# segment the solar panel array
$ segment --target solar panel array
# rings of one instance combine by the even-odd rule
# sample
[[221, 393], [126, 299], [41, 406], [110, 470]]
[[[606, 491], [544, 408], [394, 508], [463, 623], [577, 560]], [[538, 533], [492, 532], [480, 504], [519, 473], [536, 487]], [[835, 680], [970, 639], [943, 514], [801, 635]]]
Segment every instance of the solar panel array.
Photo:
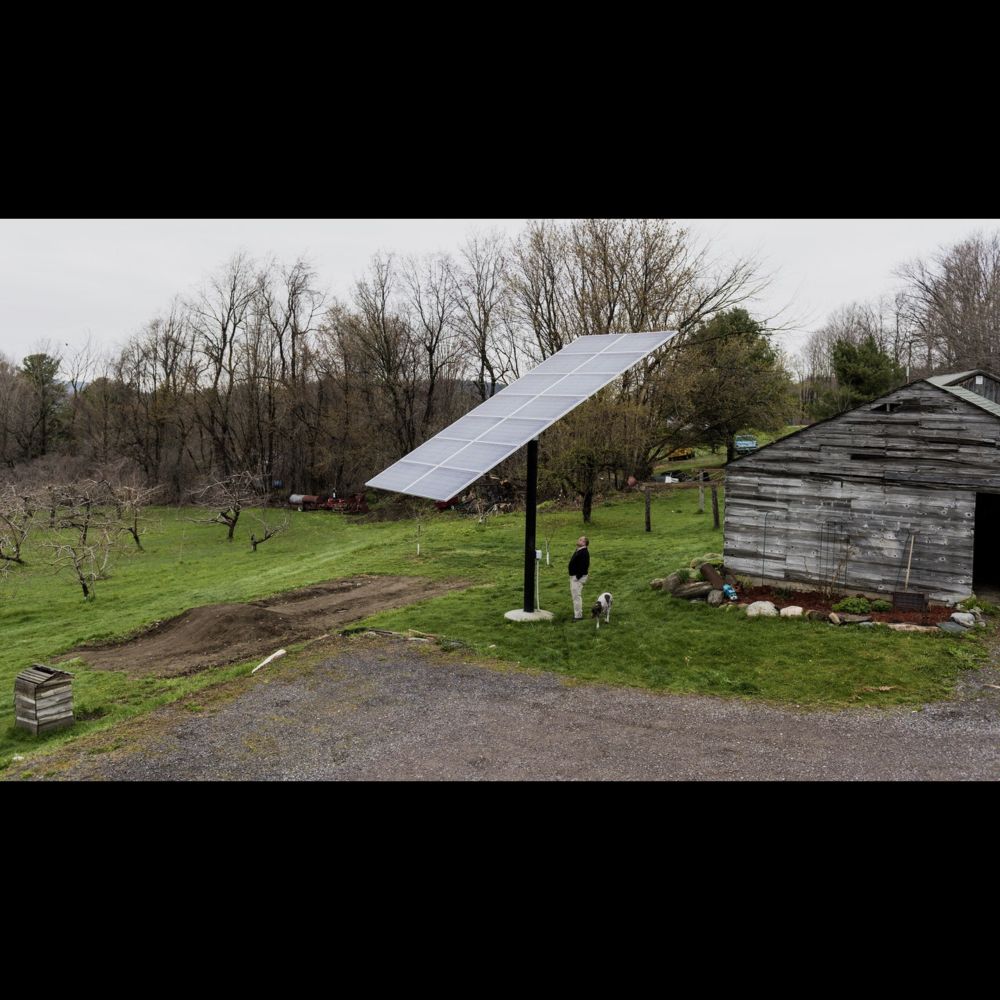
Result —
[[438, 500], [449, 500], [613, 380], [673, 337], [676, 331], [652, 333], [599, 335], [580, 337], [369, 481], [366, 486]]

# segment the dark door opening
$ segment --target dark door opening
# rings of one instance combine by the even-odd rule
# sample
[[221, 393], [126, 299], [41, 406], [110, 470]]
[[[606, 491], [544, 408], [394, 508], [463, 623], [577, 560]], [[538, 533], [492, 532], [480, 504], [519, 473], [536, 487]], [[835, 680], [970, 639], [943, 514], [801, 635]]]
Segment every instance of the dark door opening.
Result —
[[976, 493], [976, 507], [974, 549], [973, 588], [978, 596], [981, 589], [988, 588], [996, 590], [1000, 588], [1000, 494]]

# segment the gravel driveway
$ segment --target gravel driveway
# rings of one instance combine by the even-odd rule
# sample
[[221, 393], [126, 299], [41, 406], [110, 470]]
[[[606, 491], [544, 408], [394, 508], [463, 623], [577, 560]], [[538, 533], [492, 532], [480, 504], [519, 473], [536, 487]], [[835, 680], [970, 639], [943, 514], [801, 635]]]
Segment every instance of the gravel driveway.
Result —
[[463, 661], [459, 654], [422, 650], [400, 639], [338, 638], [309, 669], [279, 660], [252, 679], [241, 679], [238, 693], [197, 713], [174, 705], [110, 732], [94, 734], [48, 758], [9, 768], [10, 779], [30, 768], [34, 778], [129, 780], [491, 780], [671, 780], [943, 780], [1000, 778], [1000, 692], [995, 669], [969, 672], [956, 701], [931, 704], [919, 711], [862, 709], [837, 712], [805, 712], [700, 696], [659, 695], [639, 690], [567, 683], [562, 677]]

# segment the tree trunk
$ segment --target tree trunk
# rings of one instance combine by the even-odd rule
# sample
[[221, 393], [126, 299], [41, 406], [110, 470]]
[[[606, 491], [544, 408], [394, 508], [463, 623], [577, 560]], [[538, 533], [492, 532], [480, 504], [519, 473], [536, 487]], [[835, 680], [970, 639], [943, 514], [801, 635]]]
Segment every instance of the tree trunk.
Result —
[[583, 496], [583, 519], [584, 523], [590, 523], [593, 497], [593, 491], [586, 491]]

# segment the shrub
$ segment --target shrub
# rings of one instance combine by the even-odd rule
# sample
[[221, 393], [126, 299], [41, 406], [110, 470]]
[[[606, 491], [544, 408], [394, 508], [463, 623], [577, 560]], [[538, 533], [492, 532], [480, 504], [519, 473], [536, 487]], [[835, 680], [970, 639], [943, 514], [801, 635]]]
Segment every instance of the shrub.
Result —
[[966, 610], [976, 607], [983, 613], [989, 615], [993, 615], [997, 613], [997, 606], [987, 601], [978, 598], [974, 594], [958, 603], [957, 607]]
[[871, 602], [871, 610], [875, 612], [888, 612], [893, 610], [893, 606], [891, 602], [883, 599], [877, 599]]
[[871, 605], [867, 598], [861, 597], [848, 597], [831, 606], [834, 611], [840, 611], [851, 614], [868, 614], [871, 610]]
[[717, 568], [721, 569], [723, 565], [723, 556], [718, 553], [705, 553], [704, 555], [692, 559], [689, 564], [690, 568], [694, 569], [705, 563], [709, 563]]
[[701, 582], [703, 579], [699, 571], [687, 567], [683, 567], [675, 571], [682, 583], [695, 582]]

